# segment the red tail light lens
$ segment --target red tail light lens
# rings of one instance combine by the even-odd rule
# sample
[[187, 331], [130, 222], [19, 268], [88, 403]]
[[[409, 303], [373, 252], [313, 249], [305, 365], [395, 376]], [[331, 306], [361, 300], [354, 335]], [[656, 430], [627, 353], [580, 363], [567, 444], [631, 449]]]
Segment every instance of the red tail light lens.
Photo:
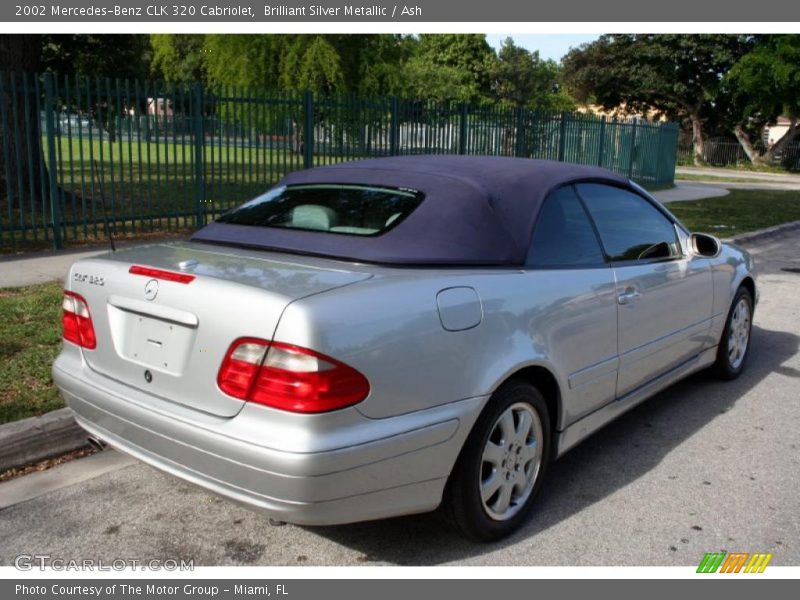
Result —
[[353, 405], [365, 399], [370, 391], [369, 383], [363, 375], [351, 367], [331, 358], [307, 349], [277, 342], [271, 343], [255, 338], [240, 338], [233, 343], [226, 354], [218, 375], [218, 385], [223, 392], [237, 398], [293, 412], [304, 413], [318, 413], [334, 410]]
[[78, 294], [70, 291], [64, 291], [64, 297], [62, 302], [63, 314], [62, 319], [64, 339], [82, 347], [88, 349], [96, 349], [96, 338], [90, 313], [85, 299]]
[[151, 278], [158, 279], [180, 283], [187, 284], [194, 280], [196, 276], [147, 267], [136, 265], [132, 265], [129, 270], [130, 274], [146, 276]]

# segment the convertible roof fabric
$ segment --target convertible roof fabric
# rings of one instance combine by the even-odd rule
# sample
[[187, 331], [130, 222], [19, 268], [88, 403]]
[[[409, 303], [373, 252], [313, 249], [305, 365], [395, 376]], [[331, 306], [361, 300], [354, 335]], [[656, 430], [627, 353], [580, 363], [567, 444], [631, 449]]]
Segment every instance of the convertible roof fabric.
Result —
[[380, 235], [371, 237], [281, 228], [212, 223], [194, 234], [192, 241], [230, 244], [296, 253], [319, 255], [361, 262], [403, 265], [524, 265], [534, 225], [543, 201], [551, 190], [565, 184], [580, 181], [605, 181], [619, 185], [628, 184], [625, 178], [601, 168], [549, 161], [514, 158], [478, 156], [421, 155], [363, 160], [293, 172], [285, 176], [277, 185], [320, 183], [345, 183], [413, 189], [424, 193], [425, 197], [421, 204], [397, 226]]

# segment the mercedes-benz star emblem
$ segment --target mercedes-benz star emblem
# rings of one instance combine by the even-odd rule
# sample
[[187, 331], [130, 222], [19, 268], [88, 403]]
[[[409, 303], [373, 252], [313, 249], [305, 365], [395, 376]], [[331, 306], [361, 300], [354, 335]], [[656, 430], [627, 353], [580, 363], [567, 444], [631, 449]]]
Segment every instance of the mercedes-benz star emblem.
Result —
[[150, 279], [145, 285], [144, 292], [144, 296], [146, 300], [151, 301], [155, 299], [158, 293], [159, 287], [158, 281], [155, 279]]

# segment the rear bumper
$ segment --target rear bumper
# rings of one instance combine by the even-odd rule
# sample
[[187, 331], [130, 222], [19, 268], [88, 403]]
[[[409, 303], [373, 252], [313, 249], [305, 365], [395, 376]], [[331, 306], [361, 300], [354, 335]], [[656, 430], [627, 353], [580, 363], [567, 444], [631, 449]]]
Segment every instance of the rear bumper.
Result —
[[[232, 418], [219, 418], [148, 396], [140, 391], [93, 372], [84, 364], [79, 352], [63, 351], [53, 366], [54, 380], [83, 428], [112, 446], [162, 470], [238, 502], [261, 510], [275, 519], [299, 524], [322, 525], [353, 522], [433, 510], [440, 503], [444, 486], [465, 439], [486, 398], [467, 399], [411, 414], [379, 420], [368, 419], [353, 409], [322, 415], [291, 415], [293, 429], [300, 427], [300, 437], [296, 432], [289, 450], [287, 437], [267, 439], [258, 422], [271, 417], [286, 418], [267, 408], [253, 405]], [[298, 451], [297, 437], [302, 438], [303, 419], [307, 419], [307, 451]]]

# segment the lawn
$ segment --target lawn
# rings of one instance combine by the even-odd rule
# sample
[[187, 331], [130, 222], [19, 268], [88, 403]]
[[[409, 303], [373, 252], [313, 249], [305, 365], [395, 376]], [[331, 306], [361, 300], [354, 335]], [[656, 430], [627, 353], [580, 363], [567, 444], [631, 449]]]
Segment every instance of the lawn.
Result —
[[694, 182], [720, 184], [731, 183], [769, 183], [769, 180], [763, 177], [759, 178], [755, 177], [739, 177], [727, 176], [723, 174], [717, 175], [695, 174], [680, 173], [675, 176], [676, 182]]
[[800, 220], [800, 191], [748, 190], [733, 189], [728, 196], [700, 200], [668, 203], [668, 208], [692, 231], [706, 232], [723, 237], [731, 237], [741, 233], [769, 227], [791, 221]]
[[42, 414], [65, 405], [53, 384], [50, 372], [52, 364], [61, 346], [61, 311], [62, 283], [57, 282], [22, 288], [0, 288], [0, 424]]

